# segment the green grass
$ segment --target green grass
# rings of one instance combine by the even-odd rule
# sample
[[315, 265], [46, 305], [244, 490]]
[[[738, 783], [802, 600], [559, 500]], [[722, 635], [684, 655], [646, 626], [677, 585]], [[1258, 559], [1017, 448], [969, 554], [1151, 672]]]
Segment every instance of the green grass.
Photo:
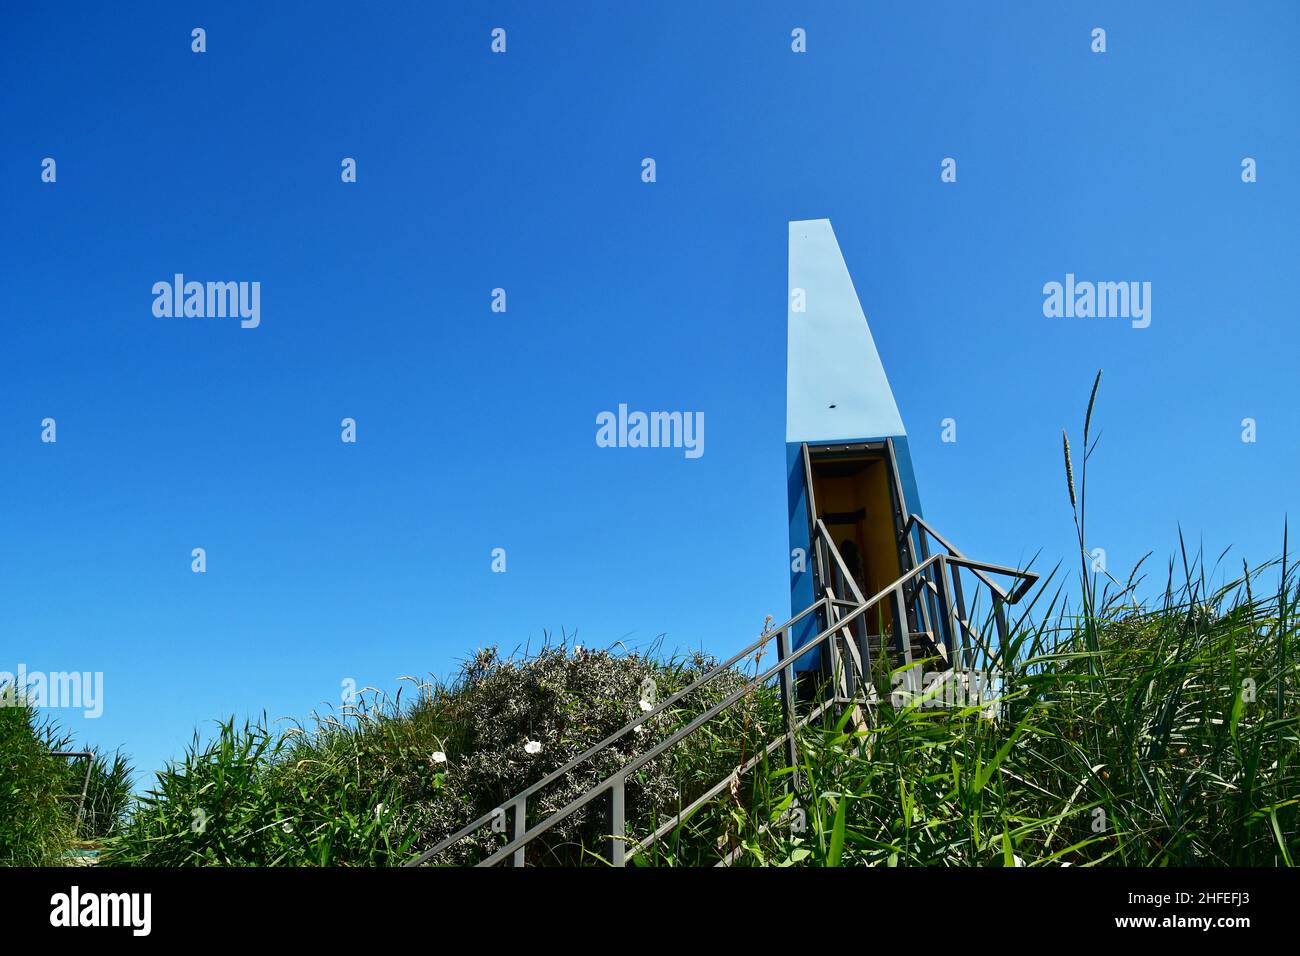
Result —
[[[728, 789], [641, 857], [645, 865], [710, 865], [734, 849], [736, 865], [1065, 865], [1289, 865], [1296, 857], [1300, 772], [1296, 686], [1295, 582], [1266, 596], [1254, 593], [1263, 577], [1281, 573], [1277, 564], [1255, 570], [1206, 594], [1195, 562], [1154, 608], [1135, 606], [1129, 586], [1101, 596], [1089, 611], [1064, 607], [1059, 591], [1044, 610], [1049, 623], [1026, 625], [1016, 633], [996, 719], [978, 708], [877, 707], [864, 733], [831, 719], [801, 735], [798, 790], [788, 767], [762, 763], [734, 794]], [[114, 862], [143, 864], [388, 865], [400, 863], [539, 778], [635, 716], [644, 679], [655, 679], [660, 700], [711, 665], [703, 659], [661, 662], [644, 655], [579, 654], [553, 647], [527, 659], [503, 660], [485, 651], [451, 685], [417, 684], [407, 702], [369, 698], [354, 711], [276, 733], [263, 726], [224, 724], [218, 736], [163, 773], [115, 846]], [[776, 694], [765, 687], [646, 769], [628, 790], [630, 834], [641, 837], [704, 788], [722, 778], [780, 727]], [[538, 799], [532, 823], [745, 681], [738, 671], [704, 701], [691, 701], [593, 767], [564, 777]], [[601, 864], [605, 819], [598, 803], [528, 850], [532, 864]], [[504, 844], [504, 836], [488, 831], [450, 851], [443, 863], [471, 862]], [[528, 739], [542, 743], [541, 754], [525, 753]]]
[[[834, 713], [800, 734], [796, 768], [765, 761], [634, 858], [639, 865], [707, 865], [725, 858], [737, 865], [1028, 866], [1291, 866], [1300, 854], [1300, 702], [1297, 687], [1300, 636], [1294, 610], [1300, 595], [1284, 529], [1281, 558], [1214, 586], [1221, 569], [1182, 551], [1150, 604], [1136, 596], [1152, 589], [1139, 567], [1123, 583], [1092, 567], [1086, 531], [1087, 472], [1096, 444], [1089, 433], [1100, 374], [1088, 402], [1077, 483], [1069, 442], [1064, 442], [1067, 492], [1078, 536], [1080, 596], [1071, 602], [1049, 574], [1003, 647], [999, 708], [934, 708], [915, 702], [869, 708], [864, 727]], [[642, 699], [663, 700], [714, 666], [708, 658], [590, 652], [561, 646], [510, 658], [482, 650], [449, 682], [412, 680], [394, 699], [366, 690], [354, 705], [292, 725], [223, 722], [211, 741], [194, 740], [182, 758], [164, 769], [122, 824], [124, 766], [99, 758], [84, 828], [99, 838], [105, 863], [121, 865], [396, 865], [404, 862], [565, 763], [642, 713]], [[771, 684], [757, 688], [627, 781], [628, 836], [635, 843], [730, 773], [781, 730], [779, 696]], [[0, 708], [0, 863], [59, 863], [75, 836], [62, 795], [80, 789], [47, 754], [53, 739], [28, 708]], [[736, 668], [539, 792], [529, 805], [531, 826], [747, 682]], [[602, 865], [607, 818], [599, 800], [568, 818], [527, 849], [530, 865]], [[438, 863], [472, 863], [504, 845], [505, 835], [487, 828], [451, 848]], [[876, 675], [887, 700], [890, 674]]]
[[73, 838], [71, 822], [60, 799], [67, 791], [61, 762], [48, 755], [48, 748], [36, 724], [37, 717], [34, 709], [19, 699], [0, 707], [0, 864], [11, 866], [56, 865]]
[[[648, 865], [709, 865], [734, 850], [736, 865], [1288, 865], [1296, 859], [1300, 778], [1294, 571], [1270, 564], [1206, 593], [1199, 564], [1191, 561], [1154, 607], [1136, 606], [1128, 583], [1085, 607], [1067, 607], [1059, 589], [1039, 615], [1051, 623], [1026, 624], [1016, 632], [996, 719], [975, 708], [876, 707], [864, 732], [830, 719], [800, 735], [799, 787], [787, 767], [765, 763], [638, 858]], [[579, 653], [558, 646], [512, 660], [483, 651], [450, 683], [414, 682], [392, 701], [367, 691], [353, 708], [316, 718], [306, 726], [224, 722], [212, 741], [194, 741], [183, 758], [161, 772], [124, 827], [114, 825], [112, 762], [99, 758], [105, 812], [92, 794], [82, 836], [97, 832], [110, 865], [393, 865], [403, 862], [636, 717], [648, 678], [661, 700], [709, 668], [707, 658], [660, 660], [650, 654]], [[57, 864], [74, 841], [66, 796], [81, 785], [66, 763], [44, 756], [54, 742], [27, 708], [0, 708], [0, 862]], [[637, 838], [730, 771], [780, 728], [777, 696], [765, 686], [649, 766], [628, 787], [629, 832]], [[567, 774], [538, 796], [530, 822], [535, 822], [747, 680], [737, 670], [703, 700], [687, 699], [596, 764]], [[528, 849], [532, 864], [601, 864], [605, 818], [598, 802]], [[468, 863], [503, 845], [505, 837], [488, 830], [452, 849], [442, 862]]]
[[[993, 720], [978, 707], [947, 711], [917, 706], [875, 708], [866, 731], [847, 732], [843, 720], [805, 735], [798, 788], [789, 769], [770, 769], [765, 797], [733, 817], [747, 862], [757, 864], [975, 865], [1291, 866], [1300, 848], [1298, 833], [1300, 702], [1297, 698], [1297, 588], [1284, 528], [1281, 559], [1210, 589], [1218, 570], [1181, 548], [1181, 568], [1170, 564], [1160, 600], [1153, 608], [1137, 603], [1143, 560], [1124, 583], [1092, 566], [1086, 532], [1088, 464], [1097, 445], [1090, 432], [1101, 372], [1097, 373], [1085, 412], [1078, 486], [1068, 437], [1064, 437], [1064, 471], [1079, 548], [1081, 597], [1072, 611], [1058, 589], [1043, 614], [1014, 630], [1004, 651], [1001, 707]], [[806, 821], [800, 833], [791, 826], [788, 805], [797, 798]]]
[[[412, 681], [406, 701], [369, 692], [342, 712], [315, 716], [309, 724], [275, 731], [266, 723], [222, 723], [214, 741], [194, 741], [183, 758], [164, 770], [139, 805], [128, 828], [108, 845], [105, 863], [132, 865], [390, 865], [402, 863], [579, 754], [638, 715], [642, 698], [664, 699], [714, 665], [703, 656], [658, 661], [650, 655], [578, 651], [560, 645], [522, 659], [503, 659], [493, 649], [478, 653], [449, 683]], [[676, 812], [678, 794], [701, 790], [734, 767], [737, 747], [762, 733], [753, 716], [764, 708], [766, 725], [775, 727], [776, 697], [765, 693], [741, 710], [727, 713], [707, 733], [649, 765], [628, 784], [629, 803], [650, 812]], [[532, 822], [564, 804], [627, 760], [646, 751], [678, 725], [744, 682], [740, 674], [726, 674], [707, 695], [647, 726], [592, 762], [564, 775], [537, 795]], [[569, 865], [589, 861], [601, 848], [604, 819], [599, 807], [568, 819], [529, 850], [534, 861]], [[488, 829], [452, 849], [445, 862], [467, 862], [502, 846], [505, 836]], [[541, 746], [535, 754], [525, 747], [530, 741]]]
[[[851, 732], [841, 722], [804, 735], [799, 802], [808, 818], [803, 833], [793, 832], [777, 799], [759, 802], [737, 820], [746, 863], [762, 865], [990, 865], [1259, 866], [1290, 865], [1296, 858], [1300, 769], [1297, 765], [1296, 629], [1289, 612], [1297, 595], [1294, 588], [1264, 599], [1248, 595], [1246, 575], [1205, 598], [1194, 587], [1169, 594], [1157, 609], [1134, 608], [1123, 599], [1106, 601], [1092, 620], [1062, 618], [1022, 633], [1020, 655], [1006, 671], [1001, 713], [992, 720], [977, 707], [955, 710], [880, 707], [871, 712], [868, 732]], [[779, 794], [790, 772], [772, 768], [768, 793]]]
[[[10, 687], [0, 688], [0, 866], [50, 866], [65, 863], [69, 852], [83, 845], [94, 844], [114, 834], [125, 818], [130, 802], [130, 767], [122, 754], [105, 755], [94, 750], [88, 786], [85, 759], [70, 760], [52, 755], [57, 751], [84, 750], [54, 723], [40, 719], [39, 712]], [[88, 787], [79, 822], [78, 811], [83, 784]]]

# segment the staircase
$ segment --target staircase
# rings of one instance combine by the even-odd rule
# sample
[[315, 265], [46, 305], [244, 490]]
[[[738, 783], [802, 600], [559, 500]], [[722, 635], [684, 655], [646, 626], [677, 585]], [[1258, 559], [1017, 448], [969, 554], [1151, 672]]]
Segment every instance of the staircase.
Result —
[[[969, 692], [973, 674], [997, 672], [1009, 631], [1006, 608], [1018, 603], [1039, 579], [1034, 573], [968, 559], [914, 514], [903, 527], [900, 544], [920, 562], [874, 596], [862, 595], [822, 520], [814, 522], [814, 557], [820, 594], [811, 605], [577, 757], [406, 863], [406, 867], [438, 863], [451, 847], [486, 828], [508, 835], [505, 844], [478, 862], [478, 866], [526, 865], [529, 845], [560, 822], [599, 800], [605, 804], [609, 828], [604, 857], [612, 866], [622, 866], [676, 828], [695, 811], [716, 798], [765, 759], [778, 755], [793, 770], [787, 785], [798, 790], [798, 732], [824, 715], [849, 714], [852, 724], [865, 731], [869, 708], [913, 703], [930, 706], [947, 691]], [[779, 683], [783, 724], [759, 751], [644, 837], [628, 837], [626, 784], [633, 775], [759, 687], [773, 680]], [[530, 821], [530, 811], [546, 787], [612, 748], [630, 734], [737, 666], [775, 647], [776, 661], [653, 747], [630, 760], [559, 809]], [[815, 634], [794, 649], [793, 634], [810, 630], [808, 622], [815, 622]], [[979, 597], [988, 597], [984, 626], [977, 628]], [[807, 668], [822, 647], [820, 673]], [[801, 696], [796, 687], [812, 683], [817, 690]], [[964, 592], [969, 586], [974, 600], [968, 609]], [[796, 670], [815, 677], [796, 681]], [[993, 579], [1010, 579], [1009, 591]]]

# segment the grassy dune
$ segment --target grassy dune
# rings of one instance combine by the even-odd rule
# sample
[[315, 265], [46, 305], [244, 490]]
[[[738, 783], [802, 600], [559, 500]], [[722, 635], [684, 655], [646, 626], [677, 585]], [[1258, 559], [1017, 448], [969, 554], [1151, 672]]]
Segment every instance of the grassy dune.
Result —
[[[1212, 587], [1221, 570], [1181, 550], [1149, 604], [1136, 597], [1153, 590], [1138, 567], [1123, 583], [1092, 567], [1086, 545], [1087, 477], [1095, 383], [1088, 404], [1077, 476], [1068, 438], [1064, 442], [1066, 488], [1078, 536], [1080, 594], [1069, 601], [1050, 574], [1002, 648], [998, 706], [936, 707], [925, 700], [900, 700], [867, 709], [863, 725], [832, 714], [799, 734], [797, 767], [763, 762], [635, 858], [639, 865], [739, 865], [1034, 866], [1292, 865], [1300, 851], [1300, 699], [1295, 605], [1300, 596], [1284, 530], [1281, 558]], [[0, 708], [0, 863], [58, 863], [78, 838], [94, 840], [109, 865], [400, 865], [558, 768], [712, 668], [709, 658], [592, 652], [560, 645], [518, 658], [481, 650], [449, 682], [412, 680], [394, 699], [366, 690], [353, 705], [298, 725], [224, 722], [213, 740], [193, 743], [127, 812], [123, 763], [97, 759], [91, 809], [78, 833], [62, 795], [74, 790], [67, 767], [45, 755], [57, 737], [27, 707]], [[779, 695], [761, 685], [628, 781], [628, 839], [635, 843], [756, 753], [781, 729]], [[608, 752], [559, 776], [530, 803], [532, 825], [747, 682], [736, 668], [625, 736]], [[533, 865], [602, 865], [607, 817], [596, 802], [570, 817], [527, 850]], [[504, 844], [506, 836], [488, 827], [449, 849], [437, 863], [473, 863]], [[892, 674], [878, 673], [882, 697], [889, 702]]]
[[[801, 734], [798, 790], [785, 766], [763, 764], [734, 792], [727, 790], [640, 858], [651, 865], [704, 865], [736, 850], [735, 864], [1032, 865], [1290, 865], [1297, 856], [1300, 767], [1295, 574], [1266, 596], [1255, 593], [1262, 578], [1282, 575], [1275, 563], [1206, 593], [1194, 563], [1156, 607], [1136, 606], [1127, 587], [1085, 612], [1042, 597], [1050, 624], [1026, 625], [1015, 634], [995, 719], [979, 707], [880, 706], [869, 711], [866, 730], [829, 720]], [[708, 659], [660, 660], [651, 655], [592, 653], [556, 646], [519, 660], [482, 652], [450, 683], [411, 682], [411, 693], [389, 700], [369, 691], [352, 707], [301, 726], [226, 722], [212, 741], [192, 744], [126, 815], [121, 765], [101, 757], [89, 817], [76, 834], [65, 795], [80, 790], [65, 762], [46, 757], [52, 730], [38, 731], [30, 708], [0, 708], [0, 862], [56, 865], [78, 838], [101, 847], [103, 863], [163, 865], [391, 865], [403, 862], [636, 717], [648, 689], [661, 700], [712, 666]], [[780, 727], [777, 696], [765, 686], [648, 767], [628, 791], [630, 834], [640, 836], [729, 771]], [[593, 767], [580, 767], [543, 792], [535, 813], [556, 809], [622, 761], [645, 750], [746, 679], [738, 670], [704, 700], [685, 699]], [[529, 850], [531, 864], [600, 864], [605, 818], [595, 805]], [[467, 863], [502, 845], [505, 836], [488, 830], [456, 847], [441, 862]]]

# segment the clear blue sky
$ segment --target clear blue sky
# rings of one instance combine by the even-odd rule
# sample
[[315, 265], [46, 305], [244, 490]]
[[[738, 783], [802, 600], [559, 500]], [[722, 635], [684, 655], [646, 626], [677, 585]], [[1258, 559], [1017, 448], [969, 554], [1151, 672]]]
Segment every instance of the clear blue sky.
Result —
[[[56, 713], [91, 744], [125, 748], [146, 771], [179, 754], [195, 728], [226, 714], [298, 715], [338, 698], [342, 679], [394, 689], [400, 674], [443, 673], [481, 644], [512, 646], [567, 628], [589, 645], [648, 642], [729, 652], [788, 609], [784, 453], [787, 220], [831, 218], [907, 424], [926, 516], [971, 556], [1008, 563], [1069, 556], [1073, 532], [1061, 473], [1060, 428], [1078, 430], [1093, 373], [1104, 366], [1089, 538], [1121, 573], [1150, 548], [1163, 563], [1178, 533], [1259, 562], [1277, 554], [1300, 463], [1296, 386], [1300, 187], [1300, 6], [1199, 4], [777, 4], [461, 5], [396, 3], [9, 7], [0, 36], [0, 202], [4, 208], [0, 412], [0, 669], [104, 671], [105, 713], [97, 721]], [[635, 409], [704, 411], [706, 454], [694, 461], [673, 450], [597, 449], [594, 416], [623, 402]], [[193, 279], [261, 281], [261, 327], [245, 331], [229, 319], [155, 319], [151, 286], [180, 272]], [[1078, 277], [1152, 282], [1152, 323], [1043, 317], [1043, 284]], [[341, 158], [357, 158], [358, 183], [340, 182]], [[340, 442], [341, 418], [357, 419], [358, 444]], [[491, 548], [507, 548], [508, 573], [491, 573]], [[495, 26], [508, 30], [505, 56], [488, 51]], [[191, 573], [191, 548], [207, 549], [208, 573]], [[44, 417], [58, 420], [58, 444], [39, 441]], [[492, 288], [507, 289], [508, 313], [489, 311]], [[958, 182], [940, 183], [942, 158], [958, 160]], [[1258, 160], [1258, 183], [1241, 182], [1242, 157]], [[792, 28], [807, 29], [808, 53], [791, 53]], [[206, 28], [208, 53], [190, 52], [194, 26]], [[1089, 51], [1095, 26], [1107, 29], [1107, 53]], [[958, 420], [958, 442], [939, 441], [945, 417]], [[57, 159], [57, 183], [40, 182], [45, 156]], [[1240, 441], [1244, 417], [1257, 419], [1258, 442]], [[645, 156], [657, 160], [657, 183], [640, 181]]]

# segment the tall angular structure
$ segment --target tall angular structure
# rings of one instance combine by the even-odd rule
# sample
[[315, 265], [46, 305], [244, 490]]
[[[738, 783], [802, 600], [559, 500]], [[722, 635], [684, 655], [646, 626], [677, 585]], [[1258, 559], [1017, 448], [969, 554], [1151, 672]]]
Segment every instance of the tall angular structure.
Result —
[[[759, 687], [779, 673], [783, 719], [755, 753], [768, 756], [783, 750], [791, 799], [802, 792], [799, 731], [827, 715], [868, 731], [867, 708], [971, 704], [970, 692], [985, 693], [982, 675], [1005, 659], [1009, 629], [1005, 608], [1018, 602], [1037, 581], [1037, 574], [966, 558], [922, 519], [905, 429], [852, 282], [828, 219], [789, 223], [787, 451], [792, 618], [762, 634], [746, 648], [613, 733], [587, 753], [620, 766], [557, 811], [533, 805], [540, 790], [568, 772], [563, 766], [414, 858], [408, 865], [427, 863], [475, 832], [498, 827], [506, 808], [511, 808], [511, 836], [480, 863], [525, 865], [528, 845], [579, 809], [608, 801], [607, 859], [617, 868], [709, 803], [703, 796], [666, 823], [659, 812], [632, 832], [649, 833], [645, 840], [629, 837], [627, 783], [645, 757], [628, 756], [625, 741], [664, 708], [716, 679], [734, 680], [734, 664], [760, 659], [774, 640], [777, 662], [766, 658], [748, 687]], [[713, 785], [708, 792], [718, 794], [749, 770], [763, 766], [757, 756]], [[665, 749], [703, 726], [695, 721], [658, 745]], [[1009, 592], [989, 575], [1016, 579]], [[986, 607], [992, 614], [973, 619], [967, 608]], [[730, 705], [747, 699], [742, 693], [729, 695]], [[730, 684], [714, 692], [727, 696]]]
[[[787, 411], [786, 436], [792, 610], [796, 614], [824, 595], [823, 568], [816, 559], [817, 521], [827, 530], [861, 592], [869, 598], [915, 566], [916, 560], [903, 533], [907, 515], [921, 513], [904, 424], [829, 219], [789, 222]], [[818, 622], [806, 617], [791, 635], [795, 649], [817, 633]], [[818, 651], [806, 653], [798, 666], [802, 671], [819, 667]]]

